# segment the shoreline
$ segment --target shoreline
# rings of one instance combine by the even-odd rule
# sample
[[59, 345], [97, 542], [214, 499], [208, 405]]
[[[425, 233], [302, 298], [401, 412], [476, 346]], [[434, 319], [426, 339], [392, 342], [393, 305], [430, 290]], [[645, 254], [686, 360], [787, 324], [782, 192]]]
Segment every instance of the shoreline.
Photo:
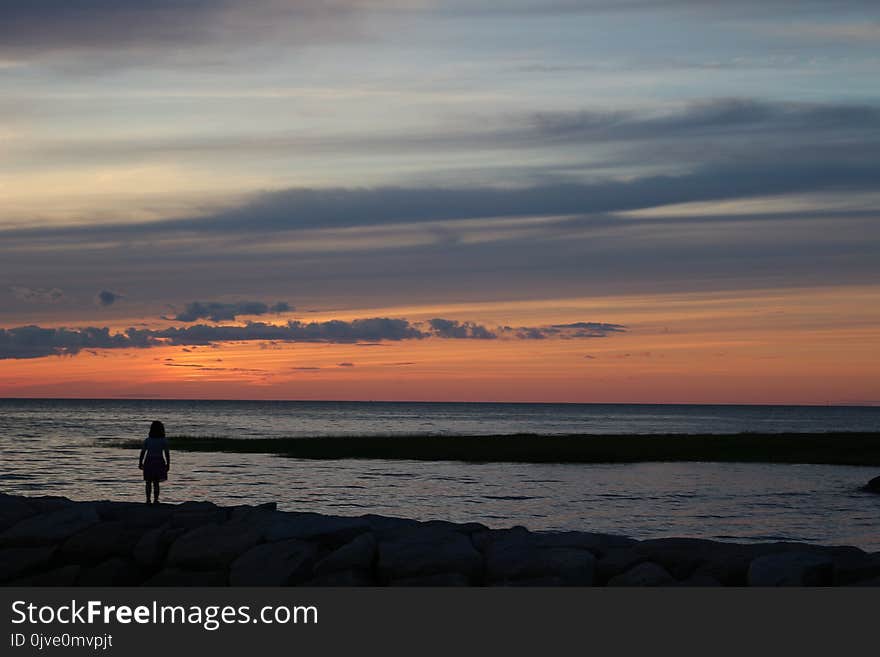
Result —
[[636, 540], [623, 536], [582, 531], [530, 531], [522, 527], [491, 529], [481, 524], [415, 520], [375, 515], [343, 516], [277, 511], [274, 504], [223, 507], [201, 501], [147, 506], [142, 503], [105, 501], [77, 502], [61, 497], [27, 497], [0, 493], [0, 586], [680, 586], [880, 586], [880, 553], [847, 546], [822, 546], [796, 542], [740, 543], [687, 538]]
[[[577, 463], [698, 462], [793, 463], [880, 467], [880, 432], [836, 432], [827, 433], [658, 434], [583, 434], [545, 435], [529, 434], [453, 436], [428, 435], [292, 437], [239, 439], [213, 436], [185, 436], [169, 437], [170, 449], [182, 451], [273, 454], [293, 458], [328, 460], [340, 459], [433, 460], [473, 462]], [[140, 449], [141, 441], [123, 441], [114, 446]]]

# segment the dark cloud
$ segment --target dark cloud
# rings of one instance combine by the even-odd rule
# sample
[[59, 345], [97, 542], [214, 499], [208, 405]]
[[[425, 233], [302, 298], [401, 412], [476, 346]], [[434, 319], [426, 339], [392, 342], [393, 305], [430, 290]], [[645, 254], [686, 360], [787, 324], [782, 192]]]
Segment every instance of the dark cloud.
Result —
[[575, 322], [577, 323], [553, 325], [545, 330], [550, 332], [555, 331], [559, 331], [568, 337], [577, 338], [589, 338], [606, 337], [610, 334], [614, 333], [623, 332], [627, 330], [625, 326], [617, 324], [590, 322]]
[[98, 305], [106, 307], [114, 304], [119, 299], [123, 297], [123, 295], [106, 290], [102, 290], [95, 296], [95, 301]]
[[201, 47], [213, 45], [221, 53], [237, 46], [268, 42], [296, 45], [352, 34], [352, 20], [360, 11], [356, 0], [331, 0], [327, 3], [308, 0], [75, 0], [1, 0], [0, 5], [0, 53], [28, 57], [58, 56], [68, 53], [86, 54], [115, 52], [117, 65], [122, 61], [120, 55], [152, 53], [156, 57], [178, 58]]
[[[60, 140], [28, 145], [28, 157], [44, 157], [51, 161], [128, 161], [134, 156], [217, 158], [226, 154], [237, 157], [250, 153], [265, 156], [284, 156], [296, 153], [382, 153], [397, 154], [450, 151], [533, 149], [585, 146], [615, 148], [617, 152], [605, 153], [601, 166], [635, 166], [662, 156], [666, 165], [674, 164], [667, 144], [676, 142], [678, 151], [698, 145], [698, 163], [705, 165], [731, 152], [760, 152], [765, 155], [801, 144], [838, 143], [860, 143], [880, 129], [880, 109], [875, 104], [784, 102], [745, 98], [717, 98], [690, 102], [670, 110], [566, 111], [543, 111], [497, 117], [475, 116], [451, 127], [436, 126], [430, 133], [357, 134], [341, 137], [336, 134], [303, 135], [275, 134], [261, 135], [220, 133], [213, 135], [143, 139]], [[332, 189], [322, 198], [311, 198], [312, 203], [325, 205], [334, 193]]]
[[439, 318], [434, 318], [428, 322], [434, 335], [441, 338], [464, 339], [495, 339], [499, 336], [484, 326], [471, 322], [462, 322]]
[[[513, 332], [505, 326], [492, 331], [477, 323], [437, 318], [427, 323], [427, 331], [405, 319], [369, 318], [349, 321], [334, 320], [309, 323], [294, 321], [281, 325], [253, 322], [240, 326], [221, 326], [200, 324], [183, 328], [147, 329], [130, 328], [120, 333], [111, 333], [109, 328], [44, 328], [37, 326], [26, 326], [0, 330], [0, 359], [15, 359], [36, 358], [54, 355], [74, 355], [85, 349], [107, 349], [144, 348], [165, 345], [213, 345], [226, 342], [248, 342], [252, 341], [329, 343], [342, 344], [365, 342], [413, 340], [436, 338], [478, 340], [505, 337], [521, 338], [519, 331], [530, 330], [524, 328]], [[587, 335], [580, 329], [544, 327], [535, 330], [545, 331], [548, 337], [601, 337], [598, 335]], [[172, 358], [166, 358], [167, 364], [177, 367], [205, 368], [200, 364], [174, 364]]]
[[29, 302], [42, 303], [54, 303], [60, 300], [64, 295], [63, 290], [56, 288], [32, 288], [21, 286], [12, 286], [10, 289], [13, 295], [18, 299]]
[[194, 302], [187, 304], [183, 311], [170, 318], [182, 322], [193, 322], [203, 319], [209, 319], [214, 322], [233, 321], [239, 316], [255, 316], [273, 313], [281, 313], [294, 310], [287, 302], [279, 302], [271, 306], [265, 303], [257, 301], [242, 301], [233, 303], [211, 302]]
[[88, 327], [75, 329], [61, 328], [46, 328], [32, 325], [0, 330], [0, 359], [27, 359], [55, 355], [74, 355], [85, 349], [109, 349], [146, 347], [153, 343], [149, 335], [142, 331], [131, 329], [123, 333], [111, 334], [109, 328]]
[[615, 333], [624, 332], [628, 329], [624, 325], [597, 322], [578, 322], [567, 324], [559, 324], [542, 327], [503, 327], [503, 332], [514, 334], [518, 339], [529, 340], [538, 340], [556, 337], [565, 339], [586, 338], [603, 338]]
[[355, 364], [351, 362], [341, 362], [336, 365], [339, 367], [344, 368], [348, 368], [355, 367]]

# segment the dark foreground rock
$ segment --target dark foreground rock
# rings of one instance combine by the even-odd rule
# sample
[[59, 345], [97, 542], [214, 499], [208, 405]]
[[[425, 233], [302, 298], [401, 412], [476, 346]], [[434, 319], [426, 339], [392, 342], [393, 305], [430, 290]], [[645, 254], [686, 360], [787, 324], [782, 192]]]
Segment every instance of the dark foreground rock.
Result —
[[865, 490], [876, 493], [880, 493], [880, 476], [877, 476], [869, 481], [865, 486]]
[[640, 541], [620, 536], [588, 532], [533, 532], [523, 528], [491, 529], [478, 523], [425, 522], [378, 516], [342, 517], [303, 512], [279, 512], [274, 505], [220, 507], [208, 502], [153, 506], [123, 502], [76, 502], [56, 497], [27, 498], [0, 493], [0, 586], [608, 586], [880, 586], [880, 553], [867, 553], [855, 547], [831, 547], [792, 543], [740, 544], [688, 538], [670, 538]]

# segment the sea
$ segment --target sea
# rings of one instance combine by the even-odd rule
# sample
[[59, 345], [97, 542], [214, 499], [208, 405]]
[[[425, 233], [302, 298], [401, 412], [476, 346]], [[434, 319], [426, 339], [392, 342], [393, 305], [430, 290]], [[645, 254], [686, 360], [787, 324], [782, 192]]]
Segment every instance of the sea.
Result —
[[347, 459], [327, 461], [296, 459], [273, 455], [173, 452], [174, 435], [221, 436], [246, 440], [257, 437], [360, 436], [372, 435], [591, 434], [617, 435], [683, 433], [699, 434], [880, 431], [880, 407], [711, 405], [323, 402], [270, 401], [0, 399], [0, 492], [31, 495], [61, 495], [76, 499], [142, 500], [144, 490], [135, 450], [119, 448], [119, 442], [143, 439], [152, 420], [162, 420], [171, 439], [172, 469], [161, 493], [162, 501], [210, 500], [221, 505], [277, 502], [279, 509], [355, 516], [370, 513], [412, 518], [480, 522], [492, 527], [524, 526], [534, 530], [579, 530], [623, 534], [637, 539], [682, 536], [746, 542], [799, 541], [830, 545], [851, 545], [880, 552], [880, 496], [859, 489], [880, 470], [872, 467], [794, 464], [697, 463], [575, 464], [479, 463]]

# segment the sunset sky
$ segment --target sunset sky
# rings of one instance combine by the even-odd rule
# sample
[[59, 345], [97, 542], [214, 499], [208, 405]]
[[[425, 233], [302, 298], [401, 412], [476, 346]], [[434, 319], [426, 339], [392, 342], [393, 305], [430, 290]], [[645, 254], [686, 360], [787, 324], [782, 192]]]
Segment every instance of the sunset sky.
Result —
[[880, 7], [875, 0], [702, 0], [29, 0], [0, 4], [0, 396], [508, 401], [879, 404], [880, 390]]

